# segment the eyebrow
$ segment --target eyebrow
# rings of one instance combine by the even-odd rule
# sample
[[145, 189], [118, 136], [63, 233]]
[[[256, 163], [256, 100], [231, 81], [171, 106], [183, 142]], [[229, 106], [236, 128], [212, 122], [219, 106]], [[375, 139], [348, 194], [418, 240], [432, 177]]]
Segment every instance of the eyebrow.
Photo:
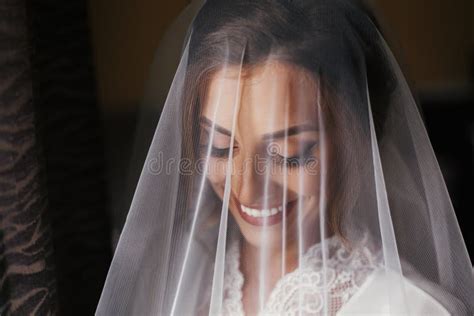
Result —
[[209, 127], [214, 127], [215, 130], [223, 134], [228, 136], [232, 136], [232, 132], [224, 128], [213, 122], [207, 118], [203, 116], [201, 116], [200, 120], [202, 121], [200, 122]]
[[318, 129], [316, 125], [305, 124], [301, 124], [301, 125], [292, 126], [287, 129], [281, 130], [275, 132], [264, 134], [263, 137], [264, 140], [282, 138], [287, 137], [304, 132], [309, 131], [315, 131]]
[[[315, 131], [318, 129], [317, 126], [308, 124], [303, 124], [294, 126], [281, 130], [274, 132], [265, 134], [262, 136], [263, 140], [273, 139], [287, 137], [300, 133], [307, 131]], [[231, 136], [231, 131], [228, 130], [222, 127], [203, 116], [202, 115], [201, 122], [206, 126], [210, 127], [214, 126], [215, 130], [227, 136]]]

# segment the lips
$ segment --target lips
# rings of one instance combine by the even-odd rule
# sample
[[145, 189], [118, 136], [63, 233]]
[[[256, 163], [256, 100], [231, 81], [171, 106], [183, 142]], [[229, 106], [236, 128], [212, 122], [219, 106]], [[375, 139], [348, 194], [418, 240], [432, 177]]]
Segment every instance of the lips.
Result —
[[[282, 221], [283, 217], [283, 213], [284, 205], [276, 205], [272, 207], [264, 208], [254, 208], [246, 206], [240, 204], [239, 211], [240, 214], [243, 219], [250, 224], [257, 226], [267, 226], [274, 225]], [[290, 214], [296, 204], [296, 200], [286, 203], [286, 217]]]
[[283, 212], [283, 205], [276, 207], [261, 210], [259, 209], [255, 209], [241, 205], [242, 209], [243, 212], [253, 217], [267, 217], [275, 215], [279, 212]]

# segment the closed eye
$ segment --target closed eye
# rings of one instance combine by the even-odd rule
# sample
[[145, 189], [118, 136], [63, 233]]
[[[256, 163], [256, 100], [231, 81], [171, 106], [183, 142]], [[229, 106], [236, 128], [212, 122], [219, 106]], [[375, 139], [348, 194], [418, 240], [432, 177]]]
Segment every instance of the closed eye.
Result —
[[[217, 147], [215, 146], [211, 146], [210, 151], [210, 156], [218, 158], [228, 158], [230, 154], [230, 147], [222, 148]], [[199, 146], [199, 150], [202, 156], [206, 156], [208, 154], [209, 146], [208, 144], [204, 144]], [[234, 145], [234, 155], [238, 147]]]
[[312, 156], [312, 153], [314, 149], [318, 144], [318, 142], [312, 142], [303, 147], [303, 149], [299, 154], [292, 156], [288, 157], [281, 155], [277, 154], [277, 159], [280, 163], [285, 165], [289, 167], [298, 167], [308, 162], [309, 158], [313, 157]]

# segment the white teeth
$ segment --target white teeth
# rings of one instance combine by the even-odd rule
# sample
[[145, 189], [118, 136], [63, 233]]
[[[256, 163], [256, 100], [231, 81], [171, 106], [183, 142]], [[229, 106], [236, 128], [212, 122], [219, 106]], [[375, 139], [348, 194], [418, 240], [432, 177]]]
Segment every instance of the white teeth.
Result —
[[283, 208], [283, 206], [276, 207], [267, 209], [263, 209], [261, 210], [249, 208], [242, 205], [241, 205], [243, 212], [253, 217], [266, 217], [270, 216], [275, 215], [279, 212], [282, 212]]

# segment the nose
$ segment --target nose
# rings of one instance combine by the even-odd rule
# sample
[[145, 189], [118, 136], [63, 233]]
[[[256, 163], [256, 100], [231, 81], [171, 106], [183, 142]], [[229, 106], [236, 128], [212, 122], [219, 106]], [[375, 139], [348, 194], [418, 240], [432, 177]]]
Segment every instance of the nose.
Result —
[[235, 159], [234, 164], [235, 162], [236, 171], [232, 177], [232, 187], [235, 195], [238, 199], [240, 203], [246, 206], [259, 209], [282, 205], [283, 197], [283, 188], [275, 179], [274, 171], [264, 163], [264, 160], [253, 154], [247, 154]]

